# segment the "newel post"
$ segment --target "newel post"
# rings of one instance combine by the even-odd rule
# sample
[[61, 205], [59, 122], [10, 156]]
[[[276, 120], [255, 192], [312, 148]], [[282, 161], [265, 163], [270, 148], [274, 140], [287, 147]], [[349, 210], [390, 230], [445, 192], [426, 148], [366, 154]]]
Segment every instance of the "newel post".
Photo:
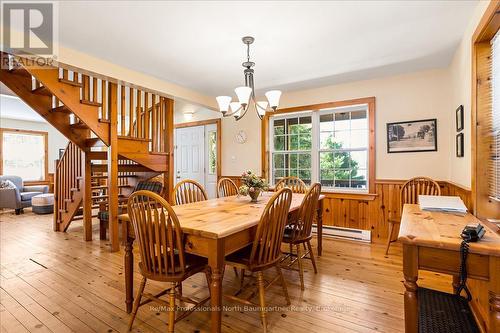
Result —
[[117, 134], [118, 127], [117, 90], [117, 85], [114, 83], [108, 82], [108, 87], [109, 91], [108, 96], [108, 105], [110, 125], [110, 143], [108, 147], [108, 197], [109, 221], [109, 235], [111, 243], [111, 251], [114, 252], [119, 251], [118, 216], [118, 132]]

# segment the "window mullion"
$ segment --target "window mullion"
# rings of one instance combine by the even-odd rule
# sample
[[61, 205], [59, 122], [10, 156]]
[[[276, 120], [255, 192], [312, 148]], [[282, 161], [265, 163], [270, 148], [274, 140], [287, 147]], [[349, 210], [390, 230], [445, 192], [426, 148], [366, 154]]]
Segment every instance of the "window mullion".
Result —
[[319, 182], [319, 143], [319, 132], [320, 134], [319, 125], [319, 112], [312, 112], [312, 132], [311, 167], [311, 182], [314, 183]]

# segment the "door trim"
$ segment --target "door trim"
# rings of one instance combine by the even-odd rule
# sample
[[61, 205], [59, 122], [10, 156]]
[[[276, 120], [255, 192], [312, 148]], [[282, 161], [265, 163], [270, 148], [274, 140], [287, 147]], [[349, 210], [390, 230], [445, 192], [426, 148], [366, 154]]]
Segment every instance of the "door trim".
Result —
[[217, 130], [217, 168], [216, 173], [219, 180], [221, 176], [221, 164], [222, 158], [221, 139], [222, 135], [221, 126], [221, 119], [219, 118], [217, 119], [211, 119], [198, 121], [188, 122], [184, 123], [174, 124], [174, 129], [181, 128], [192, 127], [203, 126], [212, 124], [216, 124]]

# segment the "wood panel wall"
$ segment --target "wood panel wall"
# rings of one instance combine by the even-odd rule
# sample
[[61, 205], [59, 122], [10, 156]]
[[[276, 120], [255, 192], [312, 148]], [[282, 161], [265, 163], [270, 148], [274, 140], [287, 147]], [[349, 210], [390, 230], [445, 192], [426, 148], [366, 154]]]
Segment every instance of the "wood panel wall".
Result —
[[[351, 194], [329, 193], [325, 192], [326, 198], [324, 204], [323, 219], [324, 225], [354, 228], [372, 231], [372, 240], [375, 242], [385, 242], [388, 232], [388, 218], [399, 218], [401, 213], [401, 208], [399, 204], [400, 189], [405, 180], [375, 180], [375, 194]], [[458, 185], [445, 181], [439, 181], [441, 189], [442, 195], [460, 196], [470, 211], [472, 208], [471, 191]], [[233, 180], [240, 187], [240, 176], [223, 176]]]

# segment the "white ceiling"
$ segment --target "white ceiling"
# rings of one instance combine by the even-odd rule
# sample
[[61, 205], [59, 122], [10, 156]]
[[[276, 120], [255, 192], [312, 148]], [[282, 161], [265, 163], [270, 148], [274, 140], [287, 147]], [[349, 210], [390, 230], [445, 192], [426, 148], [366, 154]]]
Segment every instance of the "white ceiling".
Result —
[[256, 63], [256, 88], [261, 90], [273, 87], [288, 89], [299, 89], [424, 69], [447, 66], [463, 34], [477, 1], [442, 1], [209, 1], [60, 1], [59, 13], [60, 23], [60, 44], [210, 95], [229, 94], [235, 86], [243, 84], [242, 64], [246, 50], [241, 42], [241, 36], [251, 35], [257, 38], [251, 49], [252, 58]]

